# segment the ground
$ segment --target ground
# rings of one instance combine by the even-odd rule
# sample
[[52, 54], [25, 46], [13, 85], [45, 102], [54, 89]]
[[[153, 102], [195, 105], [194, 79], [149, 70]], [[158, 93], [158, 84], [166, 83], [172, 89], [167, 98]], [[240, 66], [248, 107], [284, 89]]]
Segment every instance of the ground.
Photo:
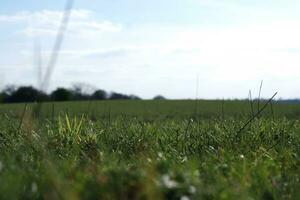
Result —
[[[105, 101], [46, 103], [38, 110], [38, 104], [20, 104], [0, 105], [0, 199], [183, 199], [300, 199], [300, 105], [275, 103], [266, 107], [261, 114], [253, 119], [253, 115], [267, 102], [253, 102], [252, 109], [248, 101], [159, 101]], [[249, 119], [249, 124], [244, 126]]]

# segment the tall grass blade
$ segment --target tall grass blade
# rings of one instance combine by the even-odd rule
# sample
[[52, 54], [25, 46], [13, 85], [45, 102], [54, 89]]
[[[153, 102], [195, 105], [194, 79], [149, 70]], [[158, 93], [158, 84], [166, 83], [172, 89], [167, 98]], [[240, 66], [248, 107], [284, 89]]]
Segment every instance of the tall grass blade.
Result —
[[27, 109], [28, 104], [26, 103], [24, 106], [21, 118], [19, 124], [18, 128], [19, 132], [20, 130], [22, 127], [22, 126], [25, 116]]
[[59, 54], [67, 27], [69, 22], [70, 17], [72, 8], [74, 3], [74, 0], [68, 0], [65, 9], [64, 14], [62, 19], [61, 24], [56, 37], [55, 43], [53, 47], [52, 52], [49, 63], [48, 64], [45, 75], [44, 80], [42, 84], [42, 89], [43, 91], [47, 90], [51, 77], [58, 59]]
[[241, 127], [237, 133], [238, 134], [240, 134], [252, 121], [262, 113], [262, 111], [264, 111], [268, 104], [274, 99], [277, 94], [277, 92], [262, 106], [264, 107], [260, 108], [260, 110], [253, 116]]
[[251, 115], [253, 118], [254, 114], [254, 109], [253, 105], [252, 94], [251, 90], [249, 90], [249, 99], [251, 110]]
[[[46, 92], [48, 88], [51, 77], [58, 59], [59, 54], [62, 44], [64, 38], [65, 32], [67, 28], [71, 14], [71, 13], [73, 6], [75, 0], [68, 0], [65, 9], [64, 13], [59, 30], [58, 31], [52, 51], [51, 57], [47, 67], [46, 70], [44, 78], [41, 82], [40, 90]], [[36, 118], [38, 118], [40, 114], [43, 102], [38, 102], [37, 106], [36, 107], [33, 112]]]
[[195, 119], [197, 117], [198, 113], [198, 104], [199, 90], [199, 74], [197, 75], [196, 84], [196, 91], [195, 106]]
[[263, 84], [263, 79], [260, 84], [259, 92], [258, 97], [258, 104], [257, 102], [258, 107], [257, 111], [261, 110], [260, 109], [260, 101], [262, 88]]
[[271, 113], [273, 121], [275, 120], [274, 112], [273, 107], [273, 105], [271, 101], [270, 104]]

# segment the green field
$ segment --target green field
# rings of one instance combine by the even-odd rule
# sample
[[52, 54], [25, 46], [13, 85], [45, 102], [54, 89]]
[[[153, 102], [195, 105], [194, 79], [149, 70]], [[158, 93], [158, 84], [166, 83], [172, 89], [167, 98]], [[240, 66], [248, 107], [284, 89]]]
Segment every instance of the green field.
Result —
[[0, 104], [0, 199], [180, 199], [184, 200], [191, 199], [300, 199], [300, 104], [290, 104], [274, 103], [268, 106], [244, 128], [245, 124], [266, 102], [253, 102], [253, 109], [248, 101], [187, 101], [103, 101], [56, 103], [44, 103], [38, 116], [33, 114], [37, 104]]

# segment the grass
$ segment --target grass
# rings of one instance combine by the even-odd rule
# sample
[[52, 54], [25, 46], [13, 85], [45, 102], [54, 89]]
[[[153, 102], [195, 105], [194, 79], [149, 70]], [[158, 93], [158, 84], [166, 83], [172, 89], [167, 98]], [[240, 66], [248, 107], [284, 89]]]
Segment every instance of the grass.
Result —
[[0, 199], [7, 199], [300, 199], [300, 104], [273, 104], [274, 116], [269, 108], [240, 132], [238, 131], [252, 115], [249, 101], [198, 101], [197, 115], [195, 115], [195, 101], [102, 101], [95, 102], [49, 103], [44, 105], [39, 120], [32, 118], [31, 112], [34, 105], [30, 103], [24, 113], [25, 104], [0, 105], [0, 181]]

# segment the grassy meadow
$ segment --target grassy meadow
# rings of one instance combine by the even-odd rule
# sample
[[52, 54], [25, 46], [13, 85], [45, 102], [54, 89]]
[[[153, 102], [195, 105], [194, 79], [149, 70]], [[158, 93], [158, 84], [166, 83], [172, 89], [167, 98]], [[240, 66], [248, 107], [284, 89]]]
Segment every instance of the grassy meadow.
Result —
[[265, 108], [262, 113], [245, 125], [266, 102], [253, 102], [252, 107], [249, 101], [185, 100], [163, 101], [152, 101], [133, 100], [129, 101], [100, 101], [47, 103], [43, 104], [37, 118], [36, 112], [37, 104], [0, 104], [0, 199], [179, 199], [183, 200], [194, 199], [300, 199], [300, 104], [273, 103]]

